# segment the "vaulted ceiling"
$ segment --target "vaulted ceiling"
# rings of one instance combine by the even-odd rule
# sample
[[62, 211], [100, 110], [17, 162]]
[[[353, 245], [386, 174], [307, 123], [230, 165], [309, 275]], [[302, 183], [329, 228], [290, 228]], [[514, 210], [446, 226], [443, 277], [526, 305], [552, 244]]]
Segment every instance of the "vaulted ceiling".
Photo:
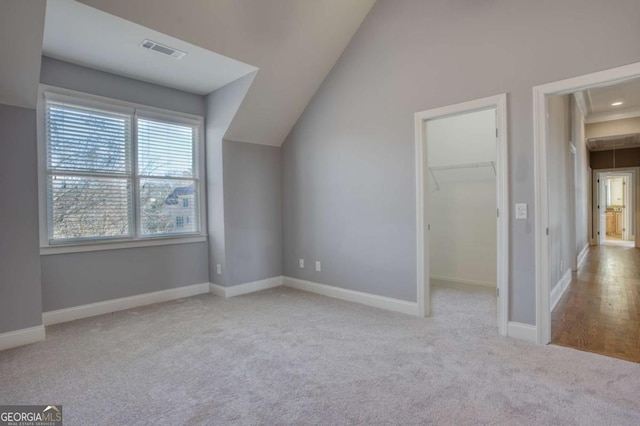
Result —
[[207, 0], [78, 0], [88, 5], [168, 35], [259, 68], [258, 73], [226, 135], [226, 139], [277, 146], [282, 143], [312, 97], [351, 39], [376, 0]]

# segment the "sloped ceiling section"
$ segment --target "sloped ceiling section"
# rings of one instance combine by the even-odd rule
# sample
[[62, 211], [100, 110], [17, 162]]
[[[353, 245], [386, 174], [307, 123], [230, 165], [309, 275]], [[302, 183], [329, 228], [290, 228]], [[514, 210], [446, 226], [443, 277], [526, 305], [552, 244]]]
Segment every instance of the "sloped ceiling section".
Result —
[[37, 96], [45, 14], [45, 1], [37, 1], [2, 0], [0, 4], [0, 36], [2, 40], [0, 44], [0, 103], [23, 107], [35, 108]]
[[83, 3], [201, 47], [252, 65], [260, 69], [226, 135], [227, 139], [253, 143], [280, 146], [306, 106], [349, 42], [376, 0], [316, 0], [312, 1], [290, 0], [180, 0], [79, 0]]
[[[48, 0], [46, 13], [43, 46], [44, 55], [65, 61], [132, 78], [202, 95], [206, 95], [250, 73], [257, 71], [255, 67], [202, 48], [97, 9], [71, 0]], [[144, 39], [150, 39], [157, 43], [174, 48], [186, 53], [184, 57], [178, 59], [142, 48], [141, 45]]]

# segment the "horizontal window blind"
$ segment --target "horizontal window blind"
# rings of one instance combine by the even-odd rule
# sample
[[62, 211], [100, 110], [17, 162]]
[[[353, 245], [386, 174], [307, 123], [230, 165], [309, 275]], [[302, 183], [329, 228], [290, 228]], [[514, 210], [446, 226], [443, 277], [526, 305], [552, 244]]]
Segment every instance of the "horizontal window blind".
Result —
[[193, 126], [169, 123], [141, 118], [137, 118], [138, 173], [142, 176], [195, 177], [195, 157], [194, 153], [195, 137], [195, 130]]
[[140, 232], [142, 236], [195, 232], [199, 231], [197, 181], [195, 141], [196, 130], [193, 125], [170, 123], [144, 118], [137, 118], [137, 144], [140, 205]]
[[127, 174], [130, 170], [131, 134], [131, 118], [127, 116], [80, 108], [58, 103], [48, 102], [46, 110], [46, 122], [48, 145], [48, 168], [52, 170], [66, 171], [112, 173]]
[[46, 105], [46, 118], [48, 186], [49, 241], [59, 241], [131, 237], [130, 217], [132, 208], [131, 159], [131, 116], [113, 113], [50, 101]]

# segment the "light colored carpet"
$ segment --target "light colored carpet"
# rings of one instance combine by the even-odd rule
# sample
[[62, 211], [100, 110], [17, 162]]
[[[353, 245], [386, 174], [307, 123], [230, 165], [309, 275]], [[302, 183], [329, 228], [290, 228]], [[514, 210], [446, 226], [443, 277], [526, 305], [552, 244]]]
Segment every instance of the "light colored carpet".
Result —
[[49, 327], [45, 342], [0, 353], [0, 404], [63, 404], [66, 425], [229, 424], [457, 424], [640, 425], [640, 365], [556, 346], [538, 346], [498, 336], [494, 329], [495, 305], [491, 291], [435, 288], [433, 318], [421, 319], [278, 287], [269, 291], [223, 300], [210, 294]]

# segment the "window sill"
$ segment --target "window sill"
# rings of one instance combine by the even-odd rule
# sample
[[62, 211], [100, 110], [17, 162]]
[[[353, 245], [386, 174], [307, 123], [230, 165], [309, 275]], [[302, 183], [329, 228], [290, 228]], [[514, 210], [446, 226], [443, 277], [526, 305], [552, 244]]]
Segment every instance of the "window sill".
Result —
[[199, 235], [195, 236], [188, 236], [152, 239], [128, 241], [120, 241], [95, 243], [77, 244], [72, 245], [46, 246], [40, 248], [40, 255], [51, 255], [71, 253], [110, 250], [157, 246], [206, 242], [208, 237], [205, 235]]

